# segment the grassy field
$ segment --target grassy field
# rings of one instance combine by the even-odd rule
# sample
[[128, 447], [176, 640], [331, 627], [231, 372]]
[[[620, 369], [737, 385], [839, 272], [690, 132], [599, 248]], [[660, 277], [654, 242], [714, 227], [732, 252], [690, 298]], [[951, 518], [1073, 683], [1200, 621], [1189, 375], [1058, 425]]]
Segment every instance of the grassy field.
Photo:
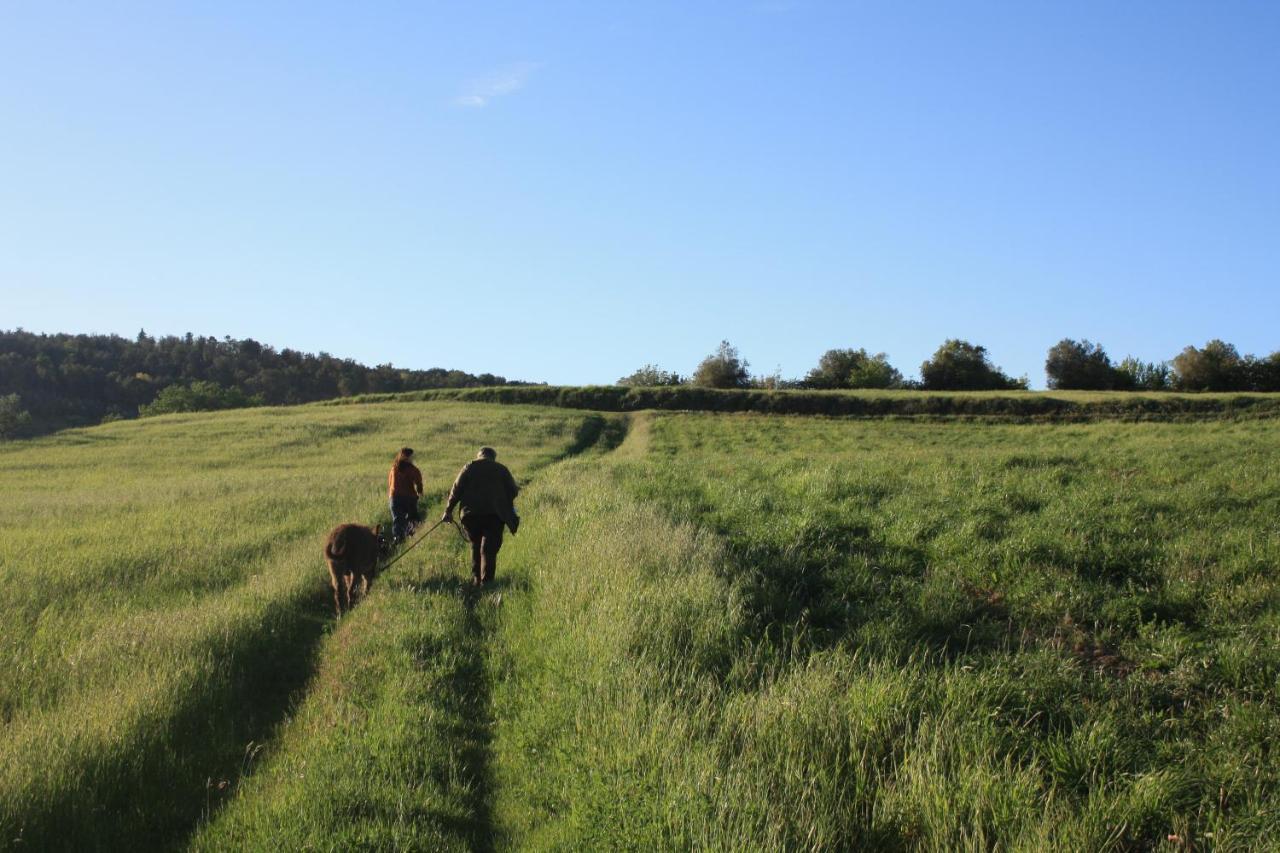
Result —
[[418, 449], [430, 499], [438, 505], [456, 470], [483, 443], [496, 444], [518, 472], [530, 473], [594, 437], [600, 421], [579, 413], [450, 405], [430, 407], [387, 404], [349, 409], [268, 409], [118, 423], [0, 448], [0, 613], [0, 659], [7, 675], [0, 683], [0, 707], [7, 735], [0, 744], [0, 845], [79, 847], [175, 845], [226, 797], [289, 712], [296, 693], [310, 683], [331, 638], [332, 608], [321, 549], [329, 528], [341, 521], [374, 521], [385, 515], [385, 473], [396, 450], [408, 442]]
[[500, 752], [516, 835], [572, 844], [625, 837], [624, 846], [760, 847], [934, 849], [1143, 849], [1166, 843], [1223, 849], [1270, 849], [1280, 837], [1277, 684], [1280, 673], [1280, 433], [1272, 423], [1031, 425], [1006, 426], [691, 415], [659, 417], [603, 470], [563, 465], [538, 494], [552, 527], [522, 540], [538, 573], [511, 635], [512, 673], [532, 673], [498, 691], [510, 747]]
[[[612, 414], [434, 402], [401, 402], [173, 417], [78, 431], [0, 450], [0, 565], [5, 577], [0, 649], [11, 673], [0, 694], [9, 736], [0, 748], [0, 846], [336, 849], [850, 849], [1274, 849], [1280, 836], [1280, 580], [1280, 425], [1268, 419], [1164, 423], [1000, 424], [701, 414]], [[463, 546], [442, 529], [384, 577], [368, 601], [334, 626], [318, 547], [332, 523], [382, 515], [385, 467], [399, 443], [415, 445], [437, 500], [457, 466], [487, 441], [524, 481], [522, 529], [503, 551], [497, 586], [477, 595], [464, 586]]]

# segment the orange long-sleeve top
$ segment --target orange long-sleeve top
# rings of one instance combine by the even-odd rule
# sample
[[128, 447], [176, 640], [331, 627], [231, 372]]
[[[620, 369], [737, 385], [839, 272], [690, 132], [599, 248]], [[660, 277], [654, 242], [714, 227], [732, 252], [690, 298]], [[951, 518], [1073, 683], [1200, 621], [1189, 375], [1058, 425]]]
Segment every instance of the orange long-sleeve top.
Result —
[[389, 496], [415, 497], [423, 495], [423, 483], [421, 474], [418, 468], [411, 463], [406, 462], [398, 465], [393, 465], [388, 475]]

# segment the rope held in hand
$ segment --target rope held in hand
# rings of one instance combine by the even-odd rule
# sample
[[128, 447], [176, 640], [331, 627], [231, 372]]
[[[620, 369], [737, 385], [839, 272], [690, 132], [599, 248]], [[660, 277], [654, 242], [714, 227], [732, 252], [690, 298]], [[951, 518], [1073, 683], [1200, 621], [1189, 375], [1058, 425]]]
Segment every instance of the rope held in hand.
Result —
[[[413, 543], [399, 553], [390, 561], [384, 565], [378, 570], [378, 574], [380, 574], [388, 569], [424, 540], [431, 533], [442, 524], [447, 521], [456, 527], [456, 523], [451, 519], [441, 519], [425, 532], [415, 537]], [[459, 529], [459, 533], [465, 540], [465, 536]]]

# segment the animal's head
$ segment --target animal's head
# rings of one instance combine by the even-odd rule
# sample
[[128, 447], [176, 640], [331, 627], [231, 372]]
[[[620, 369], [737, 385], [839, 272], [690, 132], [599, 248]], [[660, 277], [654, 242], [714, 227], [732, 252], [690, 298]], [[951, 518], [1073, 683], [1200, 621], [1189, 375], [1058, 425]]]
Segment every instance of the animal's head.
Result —
[[390, 542], [384, 534], [382, 525], [378, 524], [373, 527], [373, 532], [377, 542], [377, 550], [379, 559], [385, 559], [390, 553], [391, 547]]

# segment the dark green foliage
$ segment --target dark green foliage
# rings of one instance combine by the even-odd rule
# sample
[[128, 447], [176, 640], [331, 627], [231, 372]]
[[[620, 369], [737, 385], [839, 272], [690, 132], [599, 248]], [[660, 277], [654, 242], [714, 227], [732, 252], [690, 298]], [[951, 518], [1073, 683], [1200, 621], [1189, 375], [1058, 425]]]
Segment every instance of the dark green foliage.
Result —
[[648, 364], [627, 376], [620, 378], [615, 384], [626, 387], [656, 387], [681, 385], [686, 381], [677, 373], [665, 370], [653, 364]]
[[1216, 339], [1210, 341], [1201, 349], [1191, 346], [1186, 347], [1173, 361], [1173, 385], [1183, 391], [1248, 391], [1263, 392], [1280, 391], [1280, 352], [1274, 352], [1264, 359], [1253, 355], [1240, 356], [1235, 346]]
[[1248, 355], [1243, 358], [1240, 365], [1244, 388], [1253, 391], [1280, 391], [1280, 351], [1272, 353], [1269, 357], [1263, 358]]
[[691, 384], [701, 387], [726, 389], [731, 388], [746, 388], [750, 382], [750, 376], [748, 371], [749, 363], [741, 358], [738, 350], [727, 341], [722, 341], [716, 351], [701, 362], [696, 369], [691, 379]]
[[313, 355], [289, 349], [278, 350], [253, 340], [192, 336], [154, 338], [141, 331], [134, 341], [113, 335], [35, 334], [20, 330], [0, 331], [0, 395], [19, 393], [31, 417], [29, 432], [41, 432], [135, 416], [140, 406], [153, 402], [165, 387], [208, 381], [272, 405], [301, 403], [357, 394], [507, 384], [503, 377], [486, 374], [476, 376], [452, 369], [408, 370], [385, 364], [372, 368], [324, 353]]
[[1234, 346], [1218, 339], [1210, 340], [1201, 350], [1193, 346], [1186, 347], [1173, 361], [1175, 385], [1179, 390], [1196, 391], [1227, 391], [1240, 390], [1244, 380], [1239, 353]]
[[817, 389], [869, 388], [876, 389], [898, 388], [902, 386], [903, 378], [900, 372], [889, 364], [886, 353], [869, 355], [865, 349], [831, 349], [822, 355], [817, 366], [806, 375], [803, 385]]
[[258, 395], [249, 396], [237, 388], [225, 388], [211, 381], [197, 381], [186, 385], [177, 384], [169, 386], [162, 390], [153, 402], [139, 407], [140, 416], [150, 416], [180, 412], [209, 411], [262, 405], [262, 398]]
[[1131, 356], [1126, 358], [1116, 367], [1115, 378], [1117, 390], [1150, 391], [1165, 391], [1170, 389], [1172, 382], [1171, 378], [1172, 372], [1168, 362], [1143, 362]]
[[1107, 419], [1157, 420], [1243, 415], [1270, 416], [1280, 414], [1280, 398], [1249, 396], [1154, 396], [1119, 394], [1012, 394], [968, 395], [937, 393], [737, 390], [695, 387], [633, 388], [614, 386], [508, 386], [487, 388], [430, 390], [398, 395], [369, 395], [332, 401], [333, 405], [394, 400], [444, 400], [539, 405], [612, 412], [630, 412], [643, 410], [745, 412], [862, 417], [964, 417], [1028, 420], [1084, 420]]
[[30, 426], [31, 416], [22, 406], [22, 402], [19, 394], [8, 394], [0, 397], [0, 440], [16, 438], [22, 436]]
[[990, 362], [985, 348], [957, 339], [948, 339], [939, 348], [931, 359], [924, 362], [921, 367], [922, 387], [928, 390], [1006, 390], [1025, 389], [1027, 385], [1026, 379], [1014, 379], [1006, 375]]
[[1117, 386], [1117, 372], [1101, 345], [1091, 343], [1087, 340], [1076, 341], [1071, 339], [1064, 339], [1048, 350], [1045, 367], [1049, 387], [1053, 389], [1108, 390]]

